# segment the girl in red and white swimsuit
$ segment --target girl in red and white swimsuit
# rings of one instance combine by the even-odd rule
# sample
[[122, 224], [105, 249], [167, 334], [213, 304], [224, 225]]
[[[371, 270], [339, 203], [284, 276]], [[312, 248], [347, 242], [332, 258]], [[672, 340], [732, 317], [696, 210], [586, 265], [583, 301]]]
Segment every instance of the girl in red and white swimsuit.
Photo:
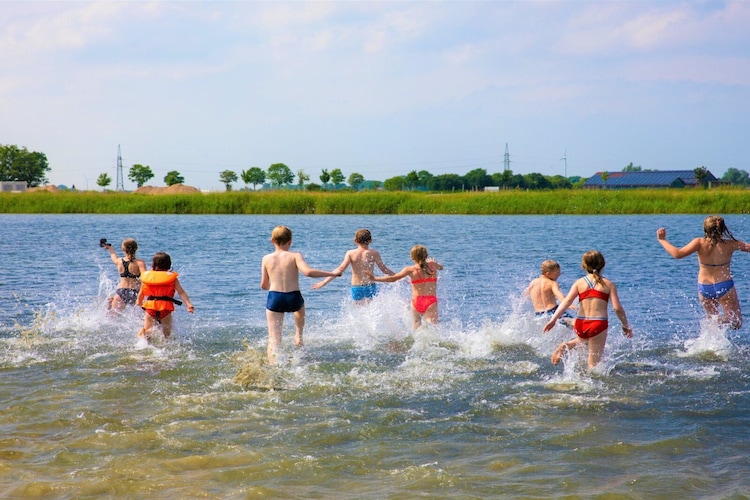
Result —
[[408, 276], [411, 278], [412, 292], [411, 310], [413, 316], [415, 329], [421, 325], [422, 318], [429, 323], [438, 323], [437, 276], [437, 271], [444, 268], [439, 262], [429, 258], [427, 248], [421, 245], [415, 245], [410, 252], [410, 256], [415, 264], [404, 268], [398, 273], [388, 276], [377, 277], [370, 275], [374, 282], [394, 282]]
[[622, 325], [623, 334], [627, 337], [632, 337], [632, 330], [628, 323], [626, 313], [619, 300], [616, 285], [608, 279], [600, 275], [605, 265], [605, 259], [599, 251], [589, 251], [584, 254], [582, 260], [582, 267], [588, 274], [577, 280], [572, 286], [569, 293], [545, 326], [543, 331], [546, 332], [552, 329], [563, 312], [578, 298], [579, 302], [578, 313], [574, 326], [577, 337], [570, 341], [561, 343], [552, 355], [552, 363], [557, 364], [565, 352], [582, 343], [587, 344], [589, 349], [588, 360], [588, 367], [592, 368], [598, 364], [603, 354], [607, 335], [608, 323], [608, 304], [610, 300], [614, 311]]

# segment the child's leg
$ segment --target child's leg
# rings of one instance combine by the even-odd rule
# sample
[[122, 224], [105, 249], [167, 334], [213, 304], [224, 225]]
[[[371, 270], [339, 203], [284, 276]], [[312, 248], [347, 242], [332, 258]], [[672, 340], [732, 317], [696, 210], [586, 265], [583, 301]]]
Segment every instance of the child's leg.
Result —
[[156, 323], [154, 318], [150, 314], [146, 313], [145, 315], [143, 328], [139, 331], [138, 336], [144, 338], [149, 339], [151, 335], [151, 331]]
[[428, 307], [424, 314], [424, 319], [428, 322], [433, 324], [437, 324], [439, 319], [438, 312], [438, 304], [437, 302]]
[[559, 362], [565, 352], [574, 348], [581, 342], [581, 338], [577, 337], [570, 341], [561, 343], [552, 354], [551, 359], [552, 364], [555, 365]]
[[411, 309], [411, 310], [413, 318], [413, 328], [414, 330], [418, 329], [421, 325], [421, 321], [422, 315], [415, 309], [413, 305], [412, 304]]
[[589, 350], [588, 359], [588, 368], [590, 369], [598, 364], [603, 356], [607, 335], [607, 331], [604, 331], [599, 334], [587, 340]]
[[267, 352], [269, 364], [273, 365], [276, 364], [279, 349], [281, 344], [284, 313], [275, 312], [267, 309], [266, 312], [269, 336], [269, 340], [267, 348]]
[[294, 313], [295, 327], [295, 346], [303, 346], [303, 331], [305, 323], [306, 315], [305, 310], [304, 306]]
[[739, 329], [742, 324], [742, 318], [741, 307], [737, 295], [736, 288], [733, 288], [718, 300], [723, 309], [724, 313], [720, 320], [721, 323], [727, 324], [734, 329]]
[[708, 318], [719, 318], [720, 314], [719, 303], [716, 299], [708, 299], [699, 294], [699, 297], [702, 305]]
[[170, 314], [165, 317], [161, 319], [161, 325], [163, 334], [165, 338], [169, 338], [171, 334], [172, 326], [172, 314]]

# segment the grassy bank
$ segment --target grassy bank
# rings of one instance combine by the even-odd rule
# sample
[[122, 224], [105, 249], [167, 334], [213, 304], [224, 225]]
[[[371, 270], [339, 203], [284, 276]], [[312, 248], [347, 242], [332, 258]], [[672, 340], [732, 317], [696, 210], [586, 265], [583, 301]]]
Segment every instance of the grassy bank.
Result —
[[170, 194], [150, 195], [110, 192], [64, 192], [0, 193], [0, 213], [60, 213], [125, 214], [147, 213], [158, 214], [485, 214], [609, 214], [746, 213], [750, 211], [750, 191], [742, 189], [710, 189], [652, 190], [641, 189], [624, 191], [602, 190], [515, 191], [440, 194], [409, 192], [350, 192], [340, 193], [318, 192], [310, 193], [290, 191], [230, 192], [203, 194]]

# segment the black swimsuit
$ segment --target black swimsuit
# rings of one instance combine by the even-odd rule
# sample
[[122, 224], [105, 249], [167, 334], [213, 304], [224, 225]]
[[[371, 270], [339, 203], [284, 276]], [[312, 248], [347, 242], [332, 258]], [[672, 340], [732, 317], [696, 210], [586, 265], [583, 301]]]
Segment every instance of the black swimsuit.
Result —
[[124, 272], [120, 273], [121, 278], [128, 278], [139, 279], [139, 277], [141, 276], [132, 274], [129, 270], [129, 264], [134, 262], [133, 260], [129, 261], [126, 261], [123, 257], [122, 262], [122, 263], [124, 267]]

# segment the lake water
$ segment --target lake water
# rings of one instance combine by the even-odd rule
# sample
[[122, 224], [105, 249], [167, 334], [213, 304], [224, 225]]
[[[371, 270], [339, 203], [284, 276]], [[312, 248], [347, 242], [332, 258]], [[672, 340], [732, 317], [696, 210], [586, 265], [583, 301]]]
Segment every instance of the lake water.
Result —
[[[747, 498], [750, 487], [750, 320], [750, 262], [744, 253], [734, 256], [733, 270], [746, 322], [740, 330], [726, 332], [705, 321], [696, 293], [697, 259], [674, 260], [656, 243], [655, 230], [665, 225], [670, 240], [679, 246], [701, 234], [703, 216], [278, 216], [0, 215], [0, 496], [61, 498], [104, 497], [155, 498], [538, 498], [561, 497], [632, 498]], [[270, 231], [278, 223], [292, 227], [295, 250], [302, 251], [311, 267], [330, 270], [339, 264], [358, 227], [369, 227], [386, 264], [396, 271], [409, 264], [410, 246], [420, 242], [445, 266], [439, 284], [441, 325], [411, 332], [408, 282], [386, 284], [369, 307], [354, 307], [349, 300], [349, 274], [314, 292], [314, 279], [301, 278], [308, 316], [304, 348], [293, 348], [291, 315], [286, 316], [283, 363], [274, 369], [260, 363], [266, 347], [265, 292], [259, 289], [261, 256], [271, 250]], [[623, 338], [614, 315], [603, 363], [590, 374], [577, 354], [552, 367], [548, 359], [559, 342], [573, 337], [562, 325], [544, 336], [521, 292], [546, 258], [561, 262], [564, 292], [580, 274], [581, 253], [598, 248], [609, 262], [603, 273], [616, 283], [636, 336]], [[98, 243], [105, 236], [118, 247], [124, 237], [136, 237], [147, 264], [155, 251], [168, 251], [197, 310], [193, 315], [177, 307], [174, 338], [143, 347], [136, 338], [143, 312], [132, 308], [121, 317], [108, 317], [104, 302], [117, 283], [116, 269]], [[739, 239], [750, 240], [750, 217], [727, 216], [728, 225]]]

